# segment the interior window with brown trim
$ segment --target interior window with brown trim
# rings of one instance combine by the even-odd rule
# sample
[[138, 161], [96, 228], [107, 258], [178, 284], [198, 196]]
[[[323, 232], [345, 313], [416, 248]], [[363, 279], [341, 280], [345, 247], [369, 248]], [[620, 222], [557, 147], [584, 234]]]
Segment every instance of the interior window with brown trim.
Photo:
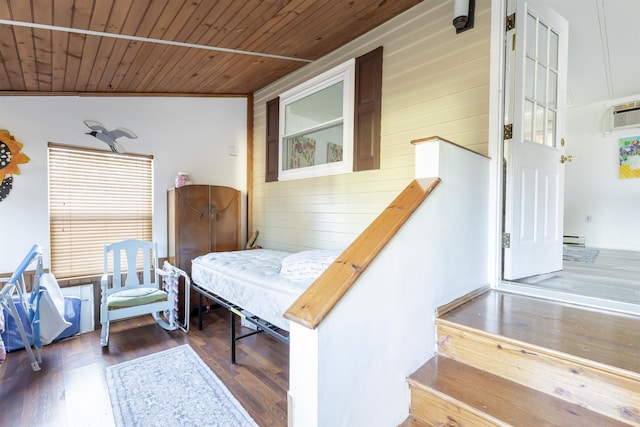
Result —
[[[339, 152], [340, 156], [344, 150], [351, 153], [353, 166], [350, 170], [357, 171], [375, 169], [380, 169], [381, 115], [382, 91], [382, 69], [383, 47], [382, 46], [355, 59], [355, 66], [353, 90], [354, 95], [353, 104], [353, 141], [342, 141], [343, 144], [354, 144], [350, 147], [341, 147]], [[266, 111], [267, 120], [265, 181], [270, 182], [278, 180], [280, 155], [283, 155], [280, 145], [280, 115], [288, 110], [280, 111], [281, 96], [267, 102]], [[304, 148], [314, 142], [313, 150], [306, 150], [316, 156], [315, 139], [303, 134], [299, 135], [295, 134], [287, 139], [296, 142], [302, 138], [310, 139], [309, 144], [299, 144]], [[328, 155], [336, 150], [319, 152], [328, 159], [321, 159], [320, 163], [331, 161], [336, 157]], [[308, 161], [305, 156], [306, 166], [315, 164]], [[307, 99], [312, 100], [310, 95], [304, 94]], [[305, 98], [301, 96], [300, 100], [304, 102]], [[312, 131], [318, 130], [311, 126]], [[296, 100], [298, 104], [305, 106]], [[320, 149], [325, 150], [324, 145]]]

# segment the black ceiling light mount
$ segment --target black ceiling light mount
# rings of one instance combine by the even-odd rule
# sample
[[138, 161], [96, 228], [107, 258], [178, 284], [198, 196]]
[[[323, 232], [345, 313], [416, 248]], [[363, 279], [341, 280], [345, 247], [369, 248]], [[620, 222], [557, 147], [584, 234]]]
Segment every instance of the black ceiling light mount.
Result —
[[458, 34], [474, 27], [475, 4], [475, 0], [454, 0], [454, 4], [453, 19], [452, 23], [456, 30], [457, 35]]

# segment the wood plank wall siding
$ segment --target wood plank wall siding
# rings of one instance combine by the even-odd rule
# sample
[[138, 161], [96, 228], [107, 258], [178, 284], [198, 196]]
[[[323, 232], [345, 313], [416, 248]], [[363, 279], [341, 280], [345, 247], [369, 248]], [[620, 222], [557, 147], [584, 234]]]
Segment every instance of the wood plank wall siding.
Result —
[[364, 231], [295, 302], [285, 313], [286, 318], [311, 329], [317, 327], [320, 323], [366, 269], [389, 241], [440, 182], [440, 178], [424, 178], [414, 180]]
[[[451, 23], [451, 3], [438, 0], [425, 0], [410, 10], [336, 51], [254, 93], [253, 185], [250, 191], [253, 205], [253, 229], [260, 232], [258, 244], [267, 248], [295, 250], [320, 249], [345, 249], [415, 177], [415, 147], [409, 142], [428, 135], [438, 135], [485, 156], [488, 152], [490, 36], [490, 0], [476, 0], [476, 18], [474, 29], [457, 35]], [[382, 105], [380, 153], [380, 168], [339, 175], [278, 182], [265, 182], [267, 103], [284, 92], [346, 61], [363, 55], [379, 46], [383, 46]]]

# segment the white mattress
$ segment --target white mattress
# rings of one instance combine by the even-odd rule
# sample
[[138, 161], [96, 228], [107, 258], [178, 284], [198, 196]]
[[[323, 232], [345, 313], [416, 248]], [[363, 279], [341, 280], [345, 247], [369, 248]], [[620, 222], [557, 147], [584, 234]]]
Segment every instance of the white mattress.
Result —
[[284, 313], [315, 279], [290, 280], [279, 274], [281, 261], [292, 252], [268, 249], [249, 250], [226, 252], [215, 252], [200, 256], [192, 260], [192, 281], [202, 288], [238, 306], [284, 330], [289, 330], [289, 321], [283, 317]]

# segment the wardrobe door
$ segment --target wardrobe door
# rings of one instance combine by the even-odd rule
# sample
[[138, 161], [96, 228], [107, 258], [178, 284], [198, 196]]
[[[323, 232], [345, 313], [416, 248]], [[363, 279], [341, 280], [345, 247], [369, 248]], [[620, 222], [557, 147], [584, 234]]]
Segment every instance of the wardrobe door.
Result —
[[231, 251], [240, 250], [240, 192], [230, 187], [218, 186], [211, 186], [209, 197], [211, 208], [210, 236], [212, 236], [211, 247], [210, 252]]
[[176, 236], [176, 266], [191, 275], [191, 260], [201, 255], [211, 252], [211, 244], [212, 238], [211, 234], [210, 219], [212, 214], [209, 199], [209, 185], [188, 185], [175, 189], [175, 206], [176, 216], [175, 220]]

